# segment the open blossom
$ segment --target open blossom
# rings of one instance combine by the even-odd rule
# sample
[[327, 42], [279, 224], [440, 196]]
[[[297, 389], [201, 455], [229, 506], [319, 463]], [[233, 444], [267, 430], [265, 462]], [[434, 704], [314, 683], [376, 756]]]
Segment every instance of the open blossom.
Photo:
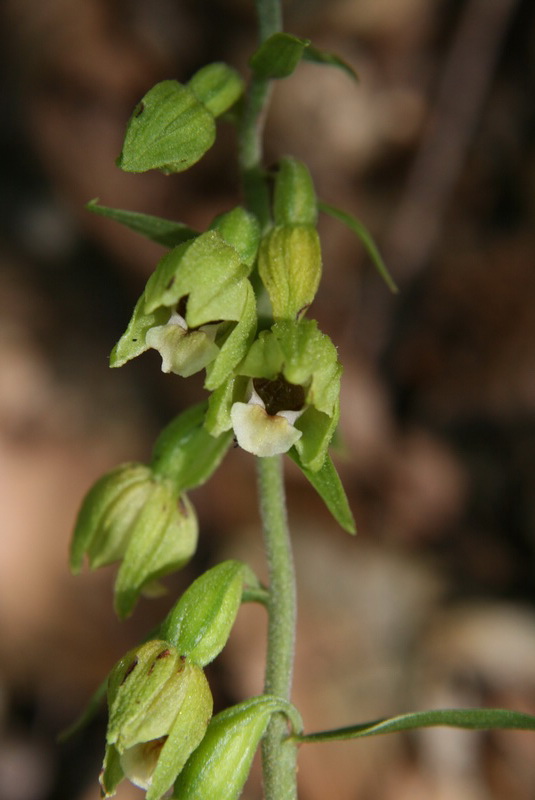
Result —
[[298, 430], [294, 424], [306, 408], [302, 402], [299, 409], [286, 409], [271, 405], [268, 410], [265, 401], [255, 388], [255, 383], [262, 383], [265, 390], [269, 384], [281, 384], [283, 378], [276, 381], [251, 381], [250, 397], [247, 403], [239, 402], [234, 403], [231, 409], [232, 426], [238, 443], [244, 450], [261, 457], [271, 456], [287, 452], [302, 436], [302, 431]]
[[271, 329], [261, 332], [236, 370], [235, 374], [211, 396], [205, 425], [211, 434], [217, 437], [223, 431], [233, 429], [239, 445], [249, 452], [262, 457], [283, 453], [295, 447], [302, 465], [314, 471], [321, 469], [338, 420], [341, 367], [338, 361], [336, 349], [329, 338], [319, 331], [314, 320], [279, 320]]
[[215, 343], [216, 334], [219, 328], [218, 324], [205, 325], [189, 331], [185, 318], [174, 310], [165, 324], [150, 328], [146, 335], [146, 343], [149, 348], [156, 349], [162, 357], [162, 372], [167, 373], [173, 373], [186, 378], [206, 367], [213, 362], [219, 353], [219, 348]]
[[224, 381], [247, 352], [256, 329], [256, 309], [254, 293], [248, 277], [251, 267], [244, 259], [250, 261], [256, 251], [255, 243], [245, 250], [233, 246], [227, 239], [233, 239], [233, 222], [240, 230], [251, 223], [249, 214], [238, 208], [215, 221], [222, 233], [215, 229], [202, 234], [175, 247], [161, 259], [137, 303], [127, 329], [112, 351], [110, 366], [119, 367], [152, 347], [162, 355], [162, 370], [187, 377], [203, 369], [207, 369], [206, 388], [215, 389]]

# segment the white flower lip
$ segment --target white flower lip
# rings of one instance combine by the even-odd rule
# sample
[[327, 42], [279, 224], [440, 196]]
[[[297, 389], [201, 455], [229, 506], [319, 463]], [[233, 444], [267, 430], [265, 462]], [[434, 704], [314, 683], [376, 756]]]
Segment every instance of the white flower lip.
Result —
[[244, 450], [260, 457], [267, 457], [287, 452], [302, 436], [302, 432], [293, 426], [295, 422], [305, 409], [297, 410], [282, 410], [271, 416], [265, 409], [265, 403], [255, 390], [251, 387], [251, 395], [247, 403], [237, 402], [233, 404], [230, 412], [233, 429], [239, 446]]
[[174, 373], [183, 377], [187, 377], [201, 370], [213, 361], [219, 353], [219, 347], [214, 343], [218, 324], [208, 324], [194, 330], [189, 330], [185, 319], [177, 312], [173, 310], [166, 324], [151, 328], [146, 335], [146, 343], [149, 347], [158, 351], [162, 358], [162, 373]]
[[165, 736], [158, 739], [138, 744], [124, 751], [121, 755], [121, 766], [126, 777], [135, 785], [145, 790], [149, 788], [152, 782], [152, 776], [156, 767], [160, 753], [167, 737]]

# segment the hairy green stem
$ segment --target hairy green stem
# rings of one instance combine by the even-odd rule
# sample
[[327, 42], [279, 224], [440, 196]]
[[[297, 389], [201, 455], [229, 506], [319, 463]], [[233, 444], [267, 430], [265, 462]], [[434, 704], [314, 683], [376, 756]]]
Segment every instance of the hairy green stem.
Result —
[[[291, 546], [288, 528], [281, 456], [257, 459], [259, 496], [270, 582], [266, 602], [268, 613], [268, 646], [265, 681], [265, 692], [290, 701], [294, 656], [295, 628], [296, 617], [295, 578]], [[263, 147], [262, 138], [271, 87], [271, 81], [253, 75], [245, 100], [239, 132], [239, 161], [246, 207], [257, 216], [264, 231], [269, 225], [271, 218], [269, 189], [262, 161]], [[283, 714], [275, 714], [270, 722], [262, 746], [265, 800], [297, 800], [296, 762], [297, 744], [287, 740], [288, 724]], [[256, 0], [260, 44], [282, 29], [281, 0]]]
[[[269, 194], [262, 164], [262, 136], [271, 88], [271, 81], [253, 75], [246, 97], [239, 132], [239, 159], [246, 206], [255, 213], [264, 229], [270, 221]], [[260, 44], [283, 27], [279, 0], [256, 0]]]
[[[290, 701], [293, 671], [296, 613], [296, 593], [292, 551], [288, 527], [281, 456], [257, 459], [260, 504], [269, 574], [268, 625], [268, 648], [264, 691]], [[296, 768], [297, 748], [294, 742], [285, 741], [288, 732], [286, 718], [279, 713], [272, 718], [263, 743], [263, 763], [265, 800], [293, 800], [297, 799]]]

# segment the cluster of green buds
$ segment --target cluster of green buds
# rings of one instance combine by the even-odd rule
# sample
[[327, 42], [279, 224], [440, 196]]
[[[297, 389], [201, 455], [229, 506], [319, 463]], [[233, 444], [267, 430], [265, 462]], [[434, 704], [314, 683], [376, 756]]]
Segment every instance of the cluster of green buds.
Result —
[[114, 666], [108, 678], [108, 698], [109, 714], [104, 761], [100, 781], [104, 797], [113, 797], [124, 777], [146, 791], [146, 800], [158, 800], [174, 789], [173, 797], [204, 800], [237, 798], [246, 779], [254, 753], [272, 714], [279, 712], [286, 714], [295, 732], [301, 731], [301, 720], [293, 707], [282, 699], [265, 696], [257, 697], [226, 710], [212, 719], [213, 699], [203, 670], [222, 650], [228, 638], [245, 592], [259, 586], [256, 578], [243, 563], [231, 559], [213, 567], [192, 583], [170, 612], [158, 631], [158, 636], [131, 650]]

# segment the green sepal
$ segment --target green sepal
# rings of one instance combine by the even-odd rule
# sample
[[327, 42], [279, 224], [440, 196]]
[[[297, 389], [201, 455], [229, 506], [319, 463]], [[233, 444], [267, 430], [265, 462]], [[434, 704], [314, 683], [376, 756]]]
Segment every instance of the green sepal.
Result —
[[[281, 712], [287, 715], [295, 732], [301, 728], [301, 721], [297, 710], [283, 699], [268, 695], [251, 698], [214, 716], [199, 747], [193, 752], [175, 783], [173, 798], [186, 800], [237, 800], [248, 776], [253, 758], [262, 737], [266, 730], [272, 715]], [[282, 747], [294, 747], [293, 743], [287, 742]]]
[[208, 403], [208, 409], [205, 421], [205, 427], [212, 436], [218, 436], [232, 428], [232, 423], [230, 414], [232, 406], [236, 402], [243, 402], [249, 381], [247, 377], [233, 375], [228, 378], [215, 390], [211, 393]]
[[317, 202], [314, 187], [310, 173], [305, 164], [292, 157], [285, 157], [280, 160], [274, 184], [273, 212], [275, 225], [304, 225], [315, 226], [317, 221]]
[[216, 230], [224, 240], [234, 248], [238, 253], [242, 262], [252, 268], [256, 257], [260, 240], [260, 226], [256, 217], [241, 206], [237, 206], [233, 209], [217, 216], [210, 225], [210, 230]]
[[217, 437], [211, 436], [203, 425], [208, 404], [206, 400], [190, 408], [176, 417], [160, 434], [154, 446], [151, 464], [151, 468], [154, 474], [171, 480], [177, 493], [202, 485], [215, 471], [224, 457], [232, 440], [231, 432], [223, 433]]
[[302, 58], [307, 61], [318, 64], [333, 66], [342, 70], [354, 80], [358, 82], [359, 78], [356, 72], [349, 63], [336, 54], [321, 50], [310, 44], [303, 52]]
[[259, 250], [258, 267], [259, 274], [268, 293], [275, 320], [295, 320], [304, 314], [314, 299], [321, 277], [322, 265], [320, 241], [316, 229], [309, 225], [286, 224], [273, 227], [263, 239]]
[[178, 498], [169, 481], [155, 481], [153, 491], [138, 515], [130, 532], [130, 538], [116, 578], [114, 606], [119, 617], [124, 618], [130, 615], [144, 587], [164, 576], [179, 569], [187, 563], [195, 551], [198, 533], [198, 524], [194, 509], [184, 493]]
[[214, 361], [207, 368], [206, 373], [205, 388], [211, 391], [217, 389], [228, 377], [243, 358], [252, 343], [256, 331], [257, 317], [255, 296], [251, 285], [248, 280], [244, 285], [241, 311], [239, 321], [220, 345], [220, 350]]
[[210, 231], [173, 249], [160, 260], [155, 271], [150, 277], [145, 290], [145, 310], [149, 314], [159, 307], [173, 308], [182, 297], [189, 297], [185, 318], [189, 328], [196, 328], [211, 322], [223, 320], [239, 320], [242, 309], [247, 267], [242, 263], [238, 254], [216, 231]]
[[215, 141], [215, 123], [213, 115], [191, 89], [173, 80], [166, 80], [157, 84], [147, 92], [135, 109], [128, 123], [122, 151], [117, 160], [117, 165], [124, 171], [138, 173], [154, 169], [159, 170], [167, 174], [182, 172], [200, 160]]
[[310, 743], [336, 741], [367, 737], [376, 735], [394, 733], [428, 727], [444, 726], [470, 730], [488, 730], [492, 729], [511, 730], [528, 730], [535, 731], [535, 716], [527, 713], [505, 709], [475, 708], [463, 708], [461, 709], [435, 709], [404, 714], [389, 718], [385, 718], [351, 726], [308, 734], [299, 734], [291, 738], [297, 743]]
[[210, 569], [194, 581], [182, 596], [162, 625], [161, 634], [191, 661], [202, 667], [211, 662], [225, 646], [241, 603], [245, 574], [245, 565], [238, 561], [228, 560]]
[[371, 235], [364, 225], [357, 218], [350, 214], [335, 207], [323, 202], [319, 202], [318, 205], [319, 210], [325, 213], [343, 223], [355, 233], [361, 241], [372, 262], [390, 290], [394, 293], [398, 293], [398, 288], [390, 274]]
[[90, 212], [113, 220], [157, 243], [168, 248], [172, 248], [184, 242], [196, 237], [198, 233], [182, 223], [138, 212], [110, 208], [99, 204], [97, 198], [88, 202], [85, 207]]
[[303, 435], [294, 445], [303, 464], [312, 471], [318, 471], [323, 466], [328, 449], [338, 424], [339, 418], [339, 404], [338, 399], [331, 413], [327, 414], [310, 405], [295, 423], [296, 429], [301, 431]]
[[114, 769], [111, 783], [115, 783], [121, 772], [137, 785], [147, 790], [147, 800], [159, 800], [169, 789], [191, 753], [202, 739], [212, 713], [212, 700], [211, 693], [202, 669], [189, 661], [165, 640], [152, 640], [130, 651], [119, 661], [110, 674], [108, 693], [109, 717], [107, 733], [107, 748], [105, 760]]
[[244, 376], [273, 379], [281, 373], [288, 382], [305, 387], [305, 402], [328, 416], [335, 415], [338, 404], [341, 370], [337, 357], [337, 351], [330, 338], [319, 330], [315, 320], [284, 320], [276, 323], [271, 330], [261, 332], [251, 347], [239, 368], [239, 373]]
[[149, 313], [146, 311], [145, 294], [143, 293], [137, 302], [126, 330], [113, 349], [110, 355], [110, 367], [117, 368], [148, 350], [149, 346], [146, 341], [147, 333], [154, 328], [166, 324], [170, 315], [169, 309], [159, 306]]
[[85, 497], [78, 514], [70, 548], [70, 568], [74, 574], [79, 573], [82, 567], [84, 556], [88, 555], [90, 567], [95, 568], [112, 563], [123, 555], [131, 527], [135, 522], [135, 518], [152, 492], [151, 471], [146, 465], [135, 463], [126, 463], [115, 468], [97, 480]]
[[234, 105], [243, 93], [244, 89], [244, 82], [238, 72], [223, 62], [216, 62], [205, 66], [193, 75], [187, 85], [210, 112], [216, 117], [221, 115]]
[[287, 453], [298, 466], [322, 499], [334, 518], [344, 530], [352, 534], [356, 533], [355, 523], [344, 488], [336, 469], [329, 455], [326, 455], [325, 460], [319, 470], [314, 471], [304, 466], [296, 449], [293, 448]]
[[116, 793], [117, 787], [124, 778], [124, 773], [121, 765], [120, 754], [114, 745], [108, 745], [105, 750], [105, 754], [101, 772], [99, 778], [101, 789], [101, 794], [103, 798], [113, 797]]
[[310, 44], [310, 40], [302, 39], [288, 33], [275, 33], [262, 43], [255, 53], [250, 58], [249, 65], [259, 78], [271, 79], [285, 78], [292, 74], [303, 56], [303, 52]]

